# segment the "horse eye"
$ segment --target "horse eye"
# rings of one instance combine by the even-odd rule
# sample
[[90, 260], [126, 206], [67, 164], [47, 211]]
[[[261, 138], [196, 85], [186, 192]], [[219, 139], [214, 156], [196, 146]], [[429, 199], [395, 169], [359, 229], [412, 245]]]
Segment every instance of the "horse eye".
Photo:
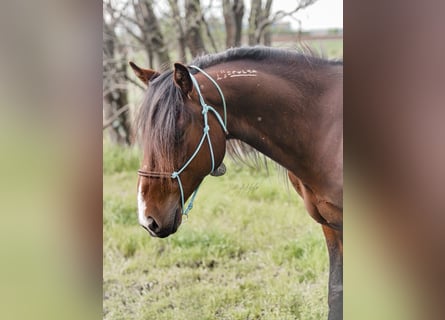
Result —
[[178, 144], [183, 140], [184, 132], [181, 130], [177, 130], [175, 134], [175, 143]]

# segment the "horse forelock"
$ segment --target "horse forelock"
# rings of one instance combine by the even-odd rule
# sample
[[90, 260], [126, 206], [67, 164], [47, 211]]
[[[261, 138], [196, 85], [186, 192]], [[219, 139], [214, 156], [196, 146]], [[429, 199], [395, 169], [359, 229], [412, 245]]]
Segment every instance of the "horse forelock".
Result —
[[144, 151], [144, 155], [145, 161], [149, 161], [147, 170], [159, 172], [170, 173], [174, 171], [175, 158], [178, 154], [178, 149], [177, 147], [180, 134], [178, 130], [177, 121], [179, 114], [183, 108], [184, 102], [179, 88], [173, 83], [172, 76], [173, 71], [166, 71], [150, 83], [136, 119], [137, 127], [138, 140]]

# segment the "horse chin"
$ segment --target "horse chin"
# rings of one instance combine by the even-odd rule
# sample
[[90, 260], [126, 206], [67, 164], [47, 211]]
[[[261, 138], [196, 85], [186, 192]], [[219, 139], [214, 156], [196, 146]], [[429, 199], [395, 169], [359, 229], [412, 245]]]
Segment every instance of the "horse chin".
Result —
[[165, 238], [175, 233], [178, 229], [182, 221], [182, 212], [180, 207], [178, 207], [174, 212], [173, 222], [172, 223], [169, 228], [164, 229], [160, 232], [156, 234], [151, 234], [156, 237], [163, 238]]
[[175, 211], [174, 221], [173, 222], [172, 229], [170, 234], [174, 234], [178, 229], [181, 224], [182, 220], [182, 211], [180, 207], [178, 207]]

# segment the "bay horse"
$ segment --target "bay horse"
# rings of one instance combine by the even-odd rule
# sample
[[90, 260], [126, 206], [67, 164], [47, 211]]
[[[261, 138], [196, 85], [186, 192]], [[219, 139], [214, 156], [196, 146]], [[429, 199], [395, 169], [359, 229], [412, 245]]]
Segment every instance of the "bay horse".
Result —
[[[226, 171], [222, 162], [226, 152], [226, 145], [235, 139], [241, 141], [284, 167], [293, 186], [302, 199], [309, 214], [321, 225], [326, 240], [330, 263], [328, 300], [329, 306], [329, 320], [342, 319], [343, 309], [343, 151], [343, 63], [295, 51], [260, 47], [233, 48], [221, 53], [198, 57], [189, 65], [174, 63], [174, 69], [161, 72], [141, 68], [130, 61], [132, 69], [148, 88], [137, 119], [138, 129], [143, 148], [143, 158], [138, 181], [138, 222], [153, 236], [163, 238], [177, 231], [183, 216], [190, 210], [200, 184], [207, 174], [220, 175]], [[189, 206], [184, 206], [190, 197]]]

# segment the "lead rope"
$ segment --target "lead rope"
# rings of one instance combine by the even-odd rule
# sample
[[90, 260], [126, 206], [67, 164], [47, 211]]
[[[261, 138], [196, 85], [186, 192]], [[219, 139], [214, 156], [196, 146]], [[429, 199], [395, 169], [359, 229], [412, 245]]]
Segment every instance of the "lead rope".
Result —
[[181, 178], [180, 180], [180, 175], [196, 156], [201, 148], [205, 139], [207, 138], [211, 157], [211, 172], [215, 171], [215, 165], [214, 154], [210, 136], [209, 133], [210, 128], [208, 124], [208, 112], [211, 110], [227, 135], [228, 133], [226, 126], [227, 117], [226, 116], [226, 102], [221, 89], [214, 79], [201, 68], [192, 65], [190, 67], [199, 71], [211, 81], [217, 89], [222, 101], [224, 113], [224, 121], [216, 109], [206, 103], [202, 94], [198, 83], [195, 77], [190, 73], [193, 84], [198, 94], [204, 120], [203, 134], [197, 147], [193, 154], [181, 168], [171, 174], [171, 179], [177, 179], [179, 187], [182, 207], [182, 214], [188, 217], [188, 213], [193, 207], [193, 203], [200, 185], [195, 189], [186, 208], [185, 207], [185, 201], [183, 188]]

